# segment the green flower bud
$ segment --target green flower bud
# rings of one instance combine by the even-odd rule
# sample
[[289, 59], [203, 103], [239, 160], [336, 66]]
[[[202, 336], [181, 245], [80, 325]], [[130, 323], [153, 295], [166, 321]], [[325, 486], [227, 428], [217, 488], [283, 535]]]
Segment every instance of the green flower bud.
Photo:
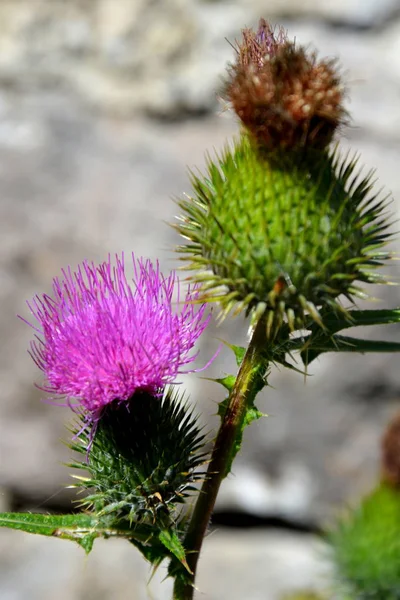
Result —
[[129, 403], [112, 403], [106, 407], [98, 423], [92, 441], [86, 429], [81, 433], [72, 448], [85, 455], [85, 459], [71, 466], [89, 471], [89, 479], [78, 477], [78, 487], [88, 490], [89, 494], [83, 499], [81, 504], [98, 515], [110, 515], [115, 522], [126, 520], [130, 523], [146, 523], [163, 528], [176, 520], [176, 505], [181, 504], [191, 491], [196, 480], [204, 477], [204, 471], [197, 469], [205, 462], [204, 439], [197, 424], [197, 420], [185, 402], [169, 388], [162, 399], [144, 392], [135, 394]]
[[200, 284], [199, 301], [219, 301], [223, 316], [233, 309], [237, 313], [244, 310], [257, 316], [265, 313], [269, 333], [275, 332], [286, 318], [292, 330], [303, 327], [308, 315], [322, 325], [322, 309], [343, 310], [337, 298], [342, 295], [350, 300], [366, 295], [357, 283], [381, 282], [386, 279], [373, 271], [390, 255], [380, 250], [388, 240], [389, 218], [384, 212], [387, 201], [372, 192], [371, 173], [361, 178], [355, 174], [356, 160], [341, 158], [338, 152], [311, 148], [272, 151], [243, 136], [232, 148], [227, 148], [216, 161], [209, 160], [205, 176], [192, 174], [193, 196], [177, 201], [183, 213], [176, 228], [188, 242], [178, 248], [193, 273], [192, 280]]
[[337, 576], [343, 587], [343, 593], [348, 593], [349, 597], [361, 600], [400, 600], [400, 495], [399, 490], [390, 486], [382, 485], [364, 499], [359, 508], [343, 519], [336, 530], [329, 535], [333, 550], [333, 556], [337, 571]]

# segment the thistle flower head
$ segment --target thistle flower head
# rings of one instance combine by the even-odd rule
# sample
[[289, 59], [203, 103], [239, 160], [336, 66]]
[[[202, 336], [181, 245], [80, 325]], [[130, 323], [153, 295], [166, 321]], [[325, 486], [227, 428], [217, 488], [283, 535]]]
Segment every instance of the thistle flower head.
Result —
[[269, 148], [293, 148], [299, 146], [325, 147], [329, 144], [337, 127], [346, 121], [346, 112], [343, 106], [344, 91], [334, 61], [330, 60], [318, 60], [315, 53], [309, 52], [289, 41], [285, 32], [281, 29], [276, 33], [265, 20], [261, 19], [257, 33], [250, 29], [244, 29], [242, 42], [237, 44], [236, 62], [230, 67], [224, 94], [245, 126], [262, 146]]
[[344, 294], [349, 300], [366, 295], [358, 283], [384, 282], [385, 278], [374, 272], [390, 254], [381, 251], [389, 236], [390, 215], [385, 214], [386, 200], [371, 192], [371, 174], [360, 178], [355, 172], [356, 160], [342, 160], [337, 152], [316, 151], [301, 153], [264, 152], [261, 148], [244, 137], [214, 161], [209, 161], [206, 176], [192, 175], [194, 195], [178, 202], [183, 214], [175, 228], [188, 242], [178, 247], [193, 274], [192, 279], [200, 284], [200, 299], [219, 302], [224, 316], [232, 309], [237, 313], [243, 310], [256, 316], [267, 312], [268, 330], [277, 329], [286, 317], [291, 330], [304, 327], [308, 315], [321, 325], [321, 309], [342, 310], [338, 297]]
[[[47, 382], [43, 389], [54, 395], [76, 400], [86, 413], [96, 420], [104, 407], [114, 401], [125, 402], [137, 391], [158, 395], [167, 383], [173, 382], [178, 374], [186, 371], [197, 355], [191, 352], [196, 341], [207, 325], [209, 318], [203, 319], [204, 307], [196, 308], [193, 302], [196, 298], [197, 290], [189, 290], [183, 303], [179, 303], [178, 281], [174, 273], [166, 278], [160, 273], [158, 263], [154, 266], [149, 260], [133, 259], [133, 285], [131, 285], [125, 271], [124, 259], [117, 256], [114, 267], [110, 258], [99, 266], [85, 261], [75, 273], [70, 269], [63, 271], [62, 278], [54, 278], [52, 295], [37, 296], [28, 305], [39, 325], [31, 325], [37, 333], [36, 340], [31, 343], [31, 354], [36, 363], [46, 376]], [[175, 305], [173, 298], [175, 291], [178, 295]]]
[[359, 283], [386, 282], [375, 270], [391, 255], [382, 250], [390, 236], [391, 215], [386, 212], [387, 202], [373, 191], [372, 172], [361, 178], [356, 172], [357, 158], [342, 158], [337, 149], [327, 149], [334, 132], [344, 118], [343, 89], [332, 61], [318, 61], [316, 56], [288, 41], [283, 29], [276, 32], [262, 19], [258, 31], [244, 30], [243, 40], [236, 48], [236, 62], [231, 66], [225, 94], [245, 126], [239, 138], [214, 159], [209, 158], [205, 176], [192, 174], [193, 196], [177, 201], [182, 213], [176, 228], [187, 242], [178, 247], [193, 273], [192, 280], [200, 284], [200, 299], [220, 302], [223, 317], [232, 309], [266, 320], [268, 336], [276, 334], [285, 319], [291, 330], [305, 328], [310, 319], [323, 326], [322, 312], [343, 310], [338, 298], [343, 295], [350, 301], [367, 296]]
[[250, 68], [256, 71], [262, 69], [276, 54], [279, 48], [287, 42], [287, 35], [283, 28], [279, 28], [277, 33], [265, 19], [261, 18], [259, 22], [259, 29], [255, 32], [249, 28], [245, 28], [242, 32], [243, 42], [236, 44], [237, 58], [237, 66], [243, 68]]

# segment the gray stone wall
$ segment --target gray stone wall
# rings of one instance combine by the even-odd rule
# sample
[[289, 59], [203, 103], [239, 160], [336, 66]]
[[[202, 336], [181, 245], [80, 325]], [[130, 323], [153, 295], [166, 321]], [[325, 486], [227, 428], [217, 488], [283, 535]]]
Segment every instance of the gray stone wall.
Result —
[[[235, 39], [244, 25], [255, 25], [260, 15], [285, 26], [297, 41], [317, 48], [321, 55], [339, 57], [348, 90], [348, 105], [353, 121], [343, 133], [342, 147], [360, 151], [360, 164], [377, 168], [379, 183], [394, 194], [393, 211], [399, 211], [400, 109], [400, 2], [395, 0], [308, 0], [230, 1], [220, 0], [0, 0], [0, 331], [3, 342], [0, 347], [0, 481], [2, 509], [44, 510], [69, 506], [73, 493], [63, 488], [69, 482], [68, 451], [61, 443], [70, 412], [39, 401], [43, 395], [32, 386], [41, 377], [26, 352], [31, 332], [15, 315], [29, 316], [24, 301], [50, 288], [51, 279], [64, 265], [74, 266], [84, 258], [100, 260], [110, 253], [125, 251], [160, 259], [165, 270], [178, 266], [172, 249], [178, 238], [165, 223], [173, 221], [176, 210], [171, 198], [190, 190], [186, 168], [204, 165], [204, 153], [220, 147], [237, 131], [237, 125], [215, 94], [233, 50], [224, 38]], [[261, 518], [282, 518], [299, 526], [321, 526], [343, 505], [369, 489], [377, 477], [380, 435], [386, 421], [399, 407], [400, 381], [397, 356], [324, 356], [313, 368], [305, 384], [300, 375], [276, 371], [258, 406], [271, 417], [253, 425], [246, 433], [243, 452], [220, 493], [219, 510], [245, 511]], [[0, 598], [16, 600], [55, 598], [68, 600], [146, 598], [146, 565], [125, 545], [101, 543], [86, 563], [77, 548], [56, 540], [28, 538], [15, 532], [0, 531]], [[277, 599], [290, 588], [329, 585], [319, 546], [307, 535], [268, 531], [233, 533], [220, 530], [207, 541], [198, 586], [210, 600]], [[222, 397], [214, 385], [192, 376], [187, 384], [211, 428], [216, 425], [214, 402]], [[211, 330], [198, 359], [205, 362], [220, 337], [243, 344], [247, 329], [241, 318]], [[235, 367], [225, 350], [207, 374], [219, 376]], [[391, 306], [400, 305], [398, 289], [390, 288], [375, 293]], [[169, 597], [156, 580], [152, 588], [155, 599]], [[386, 339], [399, 339], [399, 328], [387, 328]], [[284, 576], [289, 564], [294, 581]], [[398, 266], [394, 262], [392, 278], [398, 278]], [[228, 589], [220, 583], [229, 577]]]

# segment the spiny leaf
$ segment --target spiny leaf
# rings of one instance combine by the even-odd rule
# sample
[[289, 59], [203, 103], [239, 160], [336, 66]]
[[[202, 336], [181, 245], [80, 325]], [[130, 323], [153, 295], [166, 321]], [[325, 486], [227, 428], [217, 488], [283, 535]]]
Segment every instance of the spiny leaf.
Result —
[[6, 527], [31, 533], [75, 541], [84, 548], [85, 552], [89, 553], [92, 548], [93, 542], [95, 538], [103, 534], [96, 531], [97, 521], [92, 516], [83, 514], [75, 515], [49, 515], [29, 513], [0, 513], [0, 527]]
[[252, 422], [264, 417], [269, 416], [264, 413], [260, 412], [254, 405], [247, 410], [245, 418], [244, 425], [247, 426], [251, 424]]
[[131, 529], [121, 526], [112, 526], [109, 521], [101, 520], [92, 515], [82, 513], [78, 514], [56, 515], [50, 515], [31, 513], [0, 513], [0, 527], [7, 527], [11, 529], [20, 530], [25, 532], [75, 541], [88, 553], [91, 551], [95, 539], [99, 537], [115, 537], [135, 538], [139, 540], [146, 540], [149, 534], [147, 529]]
[[[381, 310], [358, 310], [348, 311], [345, 316], [332, 312], [323, 316], [325, 331], [331, 334], [335, 333], [341, 330], [353, 327], [363, 326], [384, 325], [398, 323], [400, 322], [400, 309], [385, 309]], [[310, 327], [311, 330], [317, 330], [313, 323]]]
[[361, 339], [345, 336], [334, 335], [329, 337], [321, 334], [318, 339], [312, 340], [307, 337], [305, 341], [307, 348], [301, 352], [302, 359], [305, 365], [309, 365], [316, 358], [321, 354], [325, 352], [342, 352], [367, 353], [400, 352], [400, 342], [395, 342], [368, 340]]
[[231, 392], [234, 386], [236, 380], [236, 376], [232, 375], [228, 375], [223, 378], [219, 378], [213, 379], [211, 380], [220, 384], [226, 389], [230, 392]]
[[173, 556], [175, 556], [190, 574], [191, 572], [189, 566], [187, 565], [185, 551], [183, 546], [176, 532], [172, 531], [168, 529], [160, 532], [158, 537], [161, 542]]
[[234, 345], [229, 344], [230, 349], [234, 352], [238, 368], [239, 367], [240, 367], [246, 352], [246, 348]]
[[225, 399], [218, 403], [218, 415], [221, 419], [221, 421], [223, 420], [229, 403], [230, 396], [229, 396], [225, 398]]
[[222, 339], [220, 339], [221, 342], [230, 349], [234, 353], [236, 361], [237, 366], [240, 367], [241, 364], [245, 355], [247, 349], [245, 347], [237, 346], [233, 344], [231, 344], [226, 341]]
[[335, 335], [338, 331], [359, 326], [373, 326], [400, 323], [400, 309], [387, 309], [385, 310], [362, 310], [346, 311], [343, 315], [336, 312], [327, 312], [323, 314], [324, 330], [322, 330], [314, 324], [310, 324], [308, 328], [312, 332], [308, 336], [291, 340], [286, 344], [285, 352], [293, 352], [300, 349], [304, 365], [308, 365], [323, 352], [399, 352], [399, 344], [392, 342], [365, 340]]
[[163, 560], [169, 556], [169, 554], [165, 546], [156, 538], [150, 538], [149, 543], [144, 543], [133, 538], [129, 540], [142, 554], [145, 559], [152, 564], [154, 568], [153, 573], [158, 569]]

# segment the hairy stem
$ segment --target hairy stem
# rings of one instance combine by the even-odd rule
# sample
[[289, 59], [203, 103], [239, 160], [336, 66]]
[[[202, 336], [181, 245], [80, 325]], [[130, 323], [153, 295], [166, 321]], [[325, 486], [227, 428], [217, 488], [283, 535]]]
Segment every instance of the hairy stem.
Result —
[[266, 325], [264, 319], [260, 319], [256, 326], [238, 373], [235, 384], [230, 395], [227, 408], [217, 435], [206, 477], [195, 506], [184, 542], [188, 565], [192, 573], [191, 577], [176, 578], [173, 600], [192, 600], [194, 592], [194, 584], [197, 565], [202, 544], [214, 507], [221, 482], [229, 469], [237, 440], [241, 432], [247, 409], [253, 402], [256, 395], [262, 386], [259, 380], [264, 376], [266, 369], [266, 361], [264, 355], [266, 347]]

